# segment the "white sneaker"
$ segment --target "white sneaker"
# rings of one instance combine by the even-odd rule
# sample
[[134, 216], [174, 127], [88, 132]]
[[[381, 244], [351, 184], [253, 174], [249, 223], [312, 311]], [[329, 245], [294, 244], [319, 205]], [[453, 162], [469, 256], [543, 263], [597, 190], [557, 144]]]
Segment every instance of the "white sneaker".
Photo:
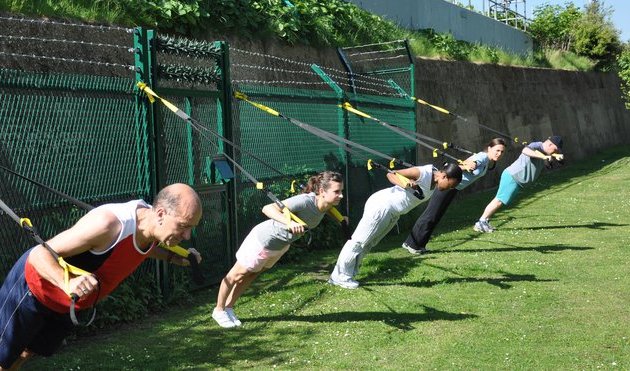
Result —
[[359, 286], [359, 282], [354, 280], [350, 279], [344, 281], [340, 281], [336, 280], [331, 277], [328, 281], [328, 283], [344, 288], [349, 289], [357, 289]]
[[225, 308], [225, 311], [231, 319], [234, 324], [238, 327], [242, 325], [242, 323], [236, 316], [234, 312], [233, 308]]
[[406, 249], [409, 253], [417, 255], [424, 254], [428, 252], [429, 251], [425, 248], [419, 249], [415, 249], [410, 246], [406, 243], [402, 243], [402, 248]]
[[478, 220], [475, 224], [473, 228], [475, 231], [483, 233], [491, 233], [495, 231], [495, 228], [490, 225], [488, 221], [484, 221]]
[[220, 327], [227, 328], [232, 328], [237, 326], [234, 322], [230, 316], [227, 311], [221, 311], [216, 309], [218, 308], [215, 308], [212, 313], [212, 317], [217, 323]]

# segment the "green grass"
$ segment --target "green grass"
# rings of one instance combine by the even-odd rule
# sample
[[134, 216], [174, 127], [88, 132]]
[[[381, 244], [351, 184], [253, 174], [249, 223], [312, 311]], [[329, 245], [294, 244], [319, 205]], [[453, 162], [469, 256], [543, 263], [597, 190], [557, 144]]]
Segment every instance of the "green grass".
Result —
[[435, 252], [422, 257], [412, 256], [399, 247], [404, 235], [393, 235], [369, 253], [359, 277], [362, 287], [351, 292], [325, 283], [338, 251], [322, 251], [305, 254], [297, 263], [281, 264], [266, 274], [245, 294], [236, 309], [244, 324], [241, 329], [221, 330], [209, 317], [216, 298], [216, 289], [194, 293], [193, 304], [114, 330], [73, 340], [54, 358], [33, 360], [26, 369], [240, 369], [244, 368], [369, 369], [630, 369], [630, 178], [630, 146], [614, 149], [542, 176], [539, 183], [526, 191], [517, 206], [499, 212], [493, 222], [498, 229], [494, 234], [477, 234], [470, 228], [494, 192], [466, 196], [452, 205], [429, 247]]

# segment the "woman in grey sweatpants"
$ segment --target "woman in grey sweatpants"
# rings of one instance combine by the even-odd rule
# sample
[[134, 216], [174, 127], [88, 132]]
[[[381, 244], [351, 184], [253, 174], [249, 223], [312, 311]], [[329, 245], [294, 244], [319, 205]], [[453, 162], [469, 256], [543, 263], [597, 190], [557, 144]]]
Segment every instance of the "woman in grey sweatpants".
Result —
[[444, 190], [454, 188], [462, 180], [462, 169], [456, 164], [446, 164], [440, 171], [429, 165], [414, 167], [397, 171], [397, 173], [407, 178], [410, 181], [404, 181], [394, 173], [387, 173], [388, 180], [395, 186], [374, 193], [367, 201], [365, 205], [363, 216], [353, 234], [351, 239], [346, 242], [340, 253], [335, 267], [328, 282], [347, 289], [356, 289], [360, 284], [352, 278], [357, 274], [364, 256], [393, 228], [400, 216], [405, 214], [423, 202], [429, 199], [435, 189]]

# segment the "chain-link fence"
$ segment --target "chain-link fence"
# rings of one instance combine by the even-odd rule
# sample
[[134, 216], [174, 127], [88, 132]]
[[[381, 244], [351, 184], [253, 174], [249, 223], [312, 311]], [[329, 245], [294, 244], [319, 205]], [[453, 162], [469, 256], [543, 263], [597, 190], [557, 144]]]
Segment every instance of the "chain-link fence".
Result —
[[[271, 186], [282, 197], [291, 181], [329, 168], [346, 174], [346, 207], [354, 221], [358, 221], [365, 200], [372, 192], [384, 186], [385, 176], [368, 172], [365, 165], [370, 155], [349, 154], [342, 148], [231, 96], [233, 91], [245, 93], [253, 101], [269, 106], [287, 116], [411, 163], [415, 157], [415, 143], [339, 107], [345, 102], [404, 129], [415, 130], [414, 103], [400, 94], [400, 88], [412, 95], [413, 66], [408, 59], [393, 66], [390, 58], [369, 61], [370, 68], [351, 71], [237, 49], [231, 49], [224, 43], [169, 38], [150, 30], [101, 27], [7, 18], [0, 29], [0, 165], [93, 205], [139, 198], [150, 200], [162, 186], [179, 181], [193, 186], [202, 198], [204, 216], [188, 246], [197, 248], [203, 255], [202, 269], [209, 283], [217, 282], [232, 264], [239, 240], [263, 217], [259, 210], [270, 201], [236, 170], [235, 180], [221, 179], [212, 160], [219, 154], [228, 154], [256, 178]], [[40, 187], [8, 174], [1, 174], [0, 183], [1, 198], [20, 215], [28, 216], [46, 239], [71, 226], [85, 211]], [[33, 244], [8, 217], [0, 216], [0, 233], [7, 243], [0, 253], [0, 277], [4, 277], [18, 256]], [[199, 125], [192, 125], [158, 102], [152, 104], [135, 85], [140, 80], [165, 99], [196, 120]], [[168, 269], [163, 264], [147, 263], [134, 276], [157, 276], [163, 289], [171, 286]], [[235, 142], [241, 150], [220, 139], [219, 135]]]

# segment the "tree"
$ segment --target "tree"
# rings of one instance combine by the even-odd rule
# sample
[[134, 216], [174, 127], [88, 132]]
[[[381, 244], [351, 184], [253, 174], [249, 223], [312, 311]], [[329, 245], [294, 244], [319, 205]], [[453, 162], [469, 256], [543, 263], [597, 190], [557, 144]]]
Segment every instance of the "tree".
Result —
[[571, 49], [573, 40], [572, 31], [575, 25], [582, 16], [580, 10], [572, 3], [568, 3], [563, 6], [559, 5], [551, 5], [547, 4], [542, 6], [536, 7], [534, 11], [534, 19], [531, 24], [529, 30], [533, 37], [541, 48], [546, 49], [554, 49], [567, 51]]
[[626, 108], [630, 109], [630, 43], [626, 43], [622, 51], [617, 58], [618, 71], [621, 82], [621, 89], [625, 98], [626, 102]]
[[611, 19], [612, 9], [605, 6], [603, 1], [596, 0], [592, 0], [585, 6], [585, 10], [582, 16], [575, 24], [572, 33], [574, 40], [573, 51], [580, 55], [586, 56], [592, 59], [597, 60], [599, 69], [607, 70], [614, 65], [616, 57], [621, 51], [621, 43], [619, 37], [620, 32], [615, 28]]

